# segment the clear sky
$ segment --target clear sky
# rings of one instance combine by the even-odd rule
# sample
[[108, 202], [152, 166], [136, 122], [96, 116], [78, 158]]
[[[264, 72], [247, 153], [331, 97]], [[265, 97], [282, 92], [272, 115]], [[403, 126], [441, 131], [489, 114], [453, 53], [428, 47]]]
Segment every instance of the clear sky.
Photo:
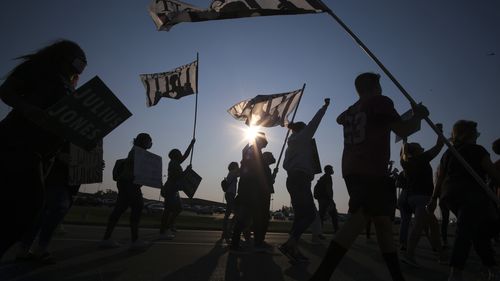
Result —
[[[105, 176], [103, 184], [84, 186], [81, 190], [89, 192], [99, 189], [116, 188], [111, 178], [111, 169], [116, 159], [126, 156], [131, 147], [131, 141], [139, 132], [148, 132], [153, 138], [152, 152], [163, 157], [164, 173], [168, 163], [167, 152], [173, 148], [186, 149], [193, 134], [194, 96], [185, 97], [180, 100], [164, 99], [155, 107], [147, 108], [145, 92], [138, 75], [142, 73], [163, 72], [193, 61], [200, 53], [198, 125], [193, 167], [203, 178], [196, 197], [222, 201], [220, 182], [227, 172], [227, 164], [232, 161], [239, 161], [244, 144], [243, 123], [233, 119], [225, 110], [239, 101], [260, 94], [279, 93], [300, 88], [303, 83], [307, 84], [295, 121], [309, 121], [322, 104], [325, 97], [331, 98], [332, 102], [316, 134], [322, 165], [331, 164], [334, 168], [335, 200], [340, 211], [346, 213], [348, 197], [340, 171], [342, 145], [342, 129], [335, 121], [336, 117], [357, 99], [353, 85], [354, 78], [364, 71], [382, 72], [328, 14], [279, 16], [180, 24], [168, 32], [158, 32], [147, 12], [148, 0], [120, 1], [73, 0], [51, 0], [47, 1], [0, 1], [0, 75], [3, 79], [18, 62], [13, 58], [33, 51], [57, 39], [64, 38], [76, 41], [86, 52], [89, 65], [80, 79], [81, 84], [98, 74], [134, 115], [104, 139]], [[435, 122], [442, 122], [447, 136], [456, 119], [477, 120], [481, 134], [478, 142], [491, 152], [491, 144], [500, 134], [500, 0], [473, 1], [463, 0], [422, 1], [360, 0], [327, 0], [326, 4], [346, 23], [377, 56], [415, 99], [427, 105]], [[281, 167], [275, 186], [273, 209], [289, 204], [290, 199], [285, 186], [286, 173]], [[409, 104], [385, 75], [381, 80], [384, 94], [392, 98], [399, 112], [409, 110]], [[264, 129], [269, 139], [268, 150], [278, 157], [286, 131], [280, 127]], [[422, 130], [409, 139], [429, 148], [437, 138], [424, 123]], [[143, 195], [148, 198], [158, 198], [159, 190], [143, 187]], [[399, 144], [392, 144], [392, 159], [398, 162]], [[207, 8], [211, 2], [196, 0], [188, 3]], [[8, 113], [9, 107], [0, 104], [0, 119]]]

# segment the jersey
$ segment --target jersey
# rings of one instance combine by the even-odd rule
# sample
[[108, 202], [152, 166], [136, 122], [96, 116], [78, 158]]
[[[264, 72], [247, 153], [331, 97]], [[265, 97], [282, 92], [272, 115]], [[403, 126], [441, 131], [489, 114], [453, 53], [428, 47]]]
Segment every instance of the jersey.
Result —
[[344, 127], [344, 147], [342, 159], [342, 169], [343, 177], [354, 176], [383, 177], [388, 175], [387, 169], [390, 157], [390, 124], [401, 120], [400, 116], [394, 108], [394, 105], [391, 99], [382, 95], [377, 95], [359, 100], [345, 111], [337, 118], [337, 122]]

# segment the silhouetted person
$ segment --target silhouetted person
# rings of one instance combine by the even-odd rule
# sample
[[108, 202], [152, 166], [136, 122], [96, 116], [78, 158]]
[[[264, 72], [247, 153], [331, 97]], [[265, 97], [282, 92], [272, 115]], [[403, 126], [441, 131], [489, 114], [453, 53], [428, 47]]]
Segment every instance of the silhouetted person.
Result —
[[[494, 179], [490, 179], [492, 187], [494, 191], [498, 198], [500, 198], [500, 182], [495, 181]], [[500, 217], [499, 219], [495, 225], [495, 227], [494, 232], [495, 230], [494, 238], [497, 243], [500, 242]], [[500, 155], [500, 139], [498, 139], [493, 142], [492, 146], [492, 150], [493, 150], [495, 154]], [[500, 159], [494, 162], [495, 169], [496, 168], [499, 172], [500, 170]]]
[[404, 280], [400, 267], [396, 247], [393, 240], [392, 231], [396, 200], [395, 186], [389, 176], [388, 166], [390, 157], [390, 134], [391, 130], [402, 136], [407, 136], [410, 126], [408, 126], [428, 113], [426, 108], [422, 106], [415, 106], [413, 118], [407, 121], [402, 121], [400, 116], [395, 109], [391, 99], [382, 95], [382, 91], [379, 81], [380, 75], [372, 73], [364, 73], [355, 78], [355, 86], [359, 96], [359, 100], [351, 106], [337, 118], [337, 122], [344, 127], [344, 149], [342, 159], [342, 171], [350, 198], [349, 203], [349, 217], [333, 239], [320, 265], [310, 280], [329, 280], [331, 276], [347, 251], [351, 247], [357, 236], [365, 227], [369, 218], [375, 224], [378, 243], [393, 280]]
[[255, 244], [262, 246], [264, 239], [264, 229], [262, 225], [261, 212], [263, 207], [258, 204], [263, 202], [264, 193], [270, 187], [267, 187], [268, 181], [264, 167], [266, 166], [263, 160], [262, 149], [266, 147], [268, 143], [264, 132], [259, 132], [251, 143], [245, 146], [242, 152], [242, 158], [240, 168], [240, 178], [236, 200], [235, 224], [234, 225], [230, 247], [231, 251], [236, 252], [242, 251], [240, 244], [240, 237], [242, 232], [249, 227], [249, 224], [257, 222], [257, 228], [254, 224], [254, 230]]
[[262, 161], [263, 165], [265, 182], [261, 185], [259, 185], [259, 189], [256, 193], [255, 200], [256, 198], [255, 207], [252, 211], [253, 213], [254, 246], [255, 252], [270, 252], [273, 250], [273, 246], [264, 241], [268, 229], [270, 217], [270, 206], [271, 194], [275, 192], [273, 187], [275, 179], [269, 166], [277, 162], [271, 152], [264, 152], [262, 155]]
[[[451, 152], [447, 150], [443, 155], [440, 162], [440, 171], [431, 201], [429, 202], [428, 211], [433, 212], [436, 207], [436, 201], [439, 196], [457, 218], [456, 233], [450, 259], [451, 270], [448, 281], [463, 281], [462, 273], [472, 245], [483, 264], [488, 270], [488, 280], [498, 280], [499, 276], [491, 243], [491, 225], [496, 223], [498, 216], [495, 205], [482, 188]], [[479, 134], [476, 121], [459, 120], [453, 125], [452, 136], [453, 146], [464, 159], [484, 181], [487, 175], [500, 183], [500, 173], [491, 161], [489, 154], [482, 146], [475, 144]]]
[[[46, 203], [39, 222], [35, 226], [21, 242], [20, 251], [16, 259], [27, 259], [50, 260], [51, 256], [48, 251], [48, 247], [52, 239], [54, 233], [58, 225], [60, 225], [73, 204], [73, 197], [79, 192], [80, 184], [74, 185], [68, 184], [69, 180], [69, 170], [74, 160], [71, 159], [70, 149], [70, 145], [68, 142], [61, 151], [57, 153], [53, 160], [50, 171], [45, 180], [46, 192], [45, 196]], [[36, 244], [32, 245], [37, 236]], [[104, 167], [104, 162], [102, 162], [102, 170]]]
[[0, 257], [33, 226], [44, 204], [44, 177], [49, 171], [43, 167], [64, 145], [65, 140], [46, 129], [47, 117], [45, 111], [66, 96], [74, 93], [79, 76], [83, 71], [87, 63], [85, 53], [76, 43], [65, 40], [61, 40], [41, 49], [37, 52], [20, 57], [23, 61], [11, 71], [0, 88], [0, 99], [12, 108], [11, 112], [0, 122], [0, 186], [0, 219], [2, 223], [2, 231], [0, 231]]
[[229, 216], [233, 213], [234, 209], [234, 202], [237, 192], [237, 188], [239, 173], [239, 166], [237, 162], [231, 162], [228, 166], [228, 173], [226, 177], [227, 184], [228, 186], [224, 195], [226, 202], [226, 208], [223, 220], [222, 235], [222, 239], [225, 239], [229, 243], [232, 231], [232, 224], [230, 227]]
[[138, 239], [138, 230], [144, 204], [141, 189], [141, 185], [134, 183], [134, 167], [135, 151], [136, 147], [141, 148], [146, 150], [152, 148], [152, 140], [149, 134], [145, 133], [140, 133], [134, 138], [133, 143], [134, 147], [130, 151], [126, 159], [120, 164], [119, 159], [115, 165], [113, 173], [117, 175], [117, 180], [118, 196], [114, 207], [109, 217], [103, 240], [99, 243], [99, 247], [104, 248], [115, 248], [121, 246], [118, 242], [110, 239], [113, 231], [122, 214], [130, 207], [131, 210], [130, 215], [131, 241], [130, 250], [141, 250], [149, 246], [148, 242]]
[[327, 97], [324, 104], [307, 125], [303, 122], [289, 123], [288, 128], [293, 132], [288, 139], [288, 146], [286, 150], [283, 166], [287, 173], [286, 186], [291, 198], [291, 202], [294, 212], [294, 219], [289, 239], [283, 244], [278, 249], [291, 260], [295, 262], [307, 262], [308, 258], [299, 251], [297, 244], [302, 235], [316, 218], [316, 209], [311, 189], [311, 181], [313, 180], [315, 172], [315, 151], [313, 143], [313, 137], [329, 105], [330, 100]]
[[326, 219], [327, 213], [331, 217], [334, 234], [338, 231], [338, 214], [335, 203], [333, 197], [333, 183], [332, 176], [334, 173], [332, 165], [326, 165], [324, 168], [324, 174], [320, 177], [315, 186], [314, 191], [315, 198], [317, 199], [319, 207], [319, 214], [321, 221], [322, 227]]
[[[435, 145], [430, 149], [426, 151], [417, 143], [405, 143], [402, 148], [401, 159], [401, 165], [405, 173], [408, 193], [407, 198], [409, 206], [413, 211], [415, 215], [414, 222], [410, 230], [407, 242], [407, 251], [402, 261], [413, 266], [420, 267], [415, 258], [415, 250], [422, 233], [426, 229], [430, 229], [429, 236], [432, 247], [440, 252], [438, 259], [442, 257], [441, 239], [439, 229], [439, 225], [434, 214], [426, 212], [426, 206], [429, 201], [434, 189], [433, 172], [430, 162], [439, 154], [444, 144], [442, 139], [439, 136]], [[437, 127], [442, 131], [442, 126], [437, 123]]]
[[[168, 155], [170, 159], [168, 167], [168, 173], [167, 180], [163, 187], [162, 192], [164, 199], [164, 209], [163, 211], [160, 229], [160, 239], [164, 239], [168, 240], [172, 239], [176, 236], [171, 229], [174, 224], [177, 217], [182, 210], [182, 200], [181, 202], [179, 191], [183, 189], [184, 170], [183, 170], [181, 165], [188, 157], [191, 152], [195, 142], [193, 138], [183, 155], [179, 149], [172, 149]], [[189, 164], [188, 168], [190, 168]]]

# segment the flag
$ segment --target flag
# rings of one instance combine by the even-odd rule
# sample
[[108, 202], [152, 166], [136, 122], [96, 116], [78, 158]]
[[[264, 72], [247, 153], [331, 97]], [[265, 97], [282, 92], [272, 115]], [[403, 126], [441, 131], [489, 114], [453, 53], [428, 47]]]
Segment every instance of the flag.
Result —
[[158, 30], [164, 30], [168, 31], [174, 25], [181, 22], [194, 22], [225, 19], [260, 16], [285, 15], [326, 12], [327, 8], [320, 0], [213, 0], [209, 9], [204, 9], [176, 0], [153, 0], [149, 7], [149, 12]]
[[147, 102], [148, 107], [156, 105], [161, 97], [173, 98], [174, 99], [179, 99], [184, 96], [193, 94], [197, 92], [197, 76], [198, 60], [193, 62], [179, 67], [174, 70], [168, 72], [149, 74], [141, 74], [140, 78], [146, 90]]
[[238, 120], [243, 121], [248, 125], [262, 126], [263, 127], [285, 126], [289, 124], [288, 115], [294, 111], [299, 101], [302, 94], [302, 90], [297, 90], [285, 93], [269, 95], [259, 95], [249, 100], [242, 101], [229, 108], [228, 113]]

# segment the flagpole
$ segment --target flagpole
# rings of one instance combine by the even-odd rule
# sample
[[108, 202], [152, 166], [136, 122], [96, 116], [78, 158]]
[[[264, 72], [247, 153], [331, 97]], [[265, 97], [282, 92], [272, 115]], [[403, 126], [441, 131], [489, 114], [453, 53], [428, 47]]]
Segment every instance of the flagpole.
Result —
[[[282, 156], [286, 143], [290, 133], [290, 130], [288, 129], [283, 143], [279, 157], [275, 167], [273, 170], [273, 179], [274, 177], [275, 179], [279, 169], [279, 166]], [[306, 84], [304, 83], [302, 88], [301, 90], [301, 94], [298, 101], [292, 117], [291, 122], [293, 122], [295, 117], [302, 98], [302, 96], [304, 92]]]
[[[197, 52], [197, 57], [196, 62], [197, 60], [196, 69], [196, 78], [195, 82], [196, 86], [195, 99], [195, 111], [194, 122], [193, 135], [193, 139], [195, 139], [196, 126], [197, 122], [197, 113], [198, 95], [198, 75], [199, 59], [199, 55]], [[192, 165], [192, 161], [194, 152], [194, 143], [191, 150], [190, 161], [190, 165]]]
[[[396, 79], [391, 73], [381, 62], [368, 48], [349, 28], [338, 16], [334, 14], [332, 10], [324, 3], [320, 2], [328, 14], [337, 22], [366, 53], [382, 70], [408, 100], [413, 108], [417, 105], [416, 101], [411, 96]], [[451, 143], [436, 126], [427, 115], [424, 119], [432, 129], [444, 142], [450, 151], [477, 182], [492, 200], [496, 202], [497, 205], [500, 205], [500, 200], [486, 184], [483, 180], [472, 168], [458, 152]]]

